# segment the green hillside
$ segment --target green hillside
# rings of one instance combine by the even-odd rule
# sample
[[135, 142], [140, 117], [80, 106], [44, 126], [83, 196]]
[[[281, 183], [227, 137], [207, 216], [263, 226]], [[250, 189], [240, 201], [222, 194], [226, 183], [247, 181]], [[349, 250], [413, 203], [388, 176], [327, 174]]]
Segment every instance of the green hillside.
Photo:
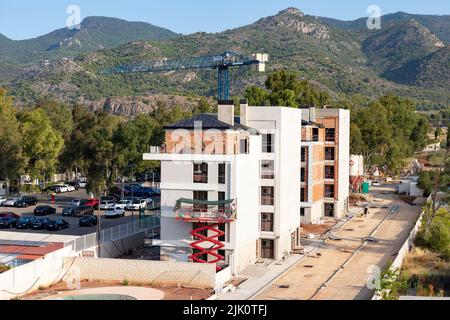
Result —
[[[132, 97], [158, 95], [199, 95], [214, 96], [216, 88], [214, 71], [191, 70], [158, 74], [104, 75], [102, 71], [112, 66], [124, 63], [137, 63], [147, 60], [172, 59], [221, 53], [230, 50], [248, 54], [261, 52], [270, 54], [269, 72], [276, 69], [286, 68], [295, 72], [301, 77], [310, 80], [315, 86], [327, 91], [335, 99], [348, 98], [357, 95], [371, 99], [389, 93], [416, 99], [422, 108], [441, 107], [448, 104], [450, 93], [448, 81], [448, 54], [439, 38], [419, 22], [408, 20], [377, 31], [353, 30], [334, 27], [318, 18], [305, 15], [298, 9], [290, 8], [275, 15], [261, 19], [250, 25], [217, 33], [197, 33], [163, 40], [142, 41], [129, 38], [127, 42], [118, 46], [111, 45], [118, 39], [113, 27], [107, 26], [111, 21], [108, 17], [100, 23], [98, 18], [92, 18], [95, 23], [85, 20], [85, 26], [73, 37], [82, 42], [89, 52], [74, 54], [73, 59], [57, 57], [44, 64], [41, 59], [24, 68], [13, 81], [4, 81], [20, 103], [29, 103], [38, 97], [50, 97], [66, 101], [93, 102], [112, 97], [129, 97], [129, 107], [133, 104]], [[236, 69], [231, 73], [232, 96], [242, 96], [247, 85], [263, 85], [267, 74], [252, 73], [248, 70]], [[100, 30], [96, 35], [105, 45], [105, 49], [95, 51], [95, 44], [99, 43], [89, 30]], [[76, 48], [52, 49], [76, 53]], [[54, 39], [61, 37], [55, 34]]]

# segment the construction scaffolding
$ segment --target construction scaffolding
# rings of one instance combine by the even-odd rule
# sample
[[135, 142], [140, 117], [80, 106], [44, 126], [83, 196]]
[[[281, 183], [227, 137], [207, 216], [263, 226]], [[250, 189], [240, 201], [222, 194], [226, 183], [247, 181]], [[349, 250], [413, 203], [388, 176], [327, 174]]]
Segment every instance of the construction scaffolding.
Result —
[[[226, 234], [220, 228], [220, 226], [232, 222], [236, 220], [236, 207], [235, 200], [211, 201], [204, 201], [188, 199], [181, 199], [177, 201], [174, 210], [176, 219], [191, 223], [197, 224], [191, 233], [194, 240], [190, 245], [194, 253], [190, 256], [190, 260], [197, 263], [203, 263], [216, 264], [217, 271], [223, 270], [217, 264], [225, 260], [225, 257], [218, 252], [226, 246], [220, 239]], [[207, 259], [210, 256], [215, 258], [211, 260]]]

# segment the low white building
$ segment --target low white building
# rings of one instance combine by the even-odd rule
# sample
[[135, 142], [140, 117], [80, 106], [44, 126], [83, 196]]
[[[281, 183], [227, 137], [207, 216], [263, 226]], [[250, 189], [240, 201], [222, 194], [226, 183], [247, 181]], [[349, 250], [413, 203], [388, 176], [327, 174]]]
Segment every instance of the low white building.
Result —
[[7, 187], [6, 182], [2, 181], [0, 181], [0, 196], [5, 196], [7, 192], [5, 191], [7, 191]]
[[405, 194], [412, 197], [423, 197], [424, 195], [424, 190], [423, 190], [418, 187], [419, 183], [418, 184], [419, 177], [410, 177], [407, 179], [400, 180], [400, 182], [396, 190], [398, 194]]

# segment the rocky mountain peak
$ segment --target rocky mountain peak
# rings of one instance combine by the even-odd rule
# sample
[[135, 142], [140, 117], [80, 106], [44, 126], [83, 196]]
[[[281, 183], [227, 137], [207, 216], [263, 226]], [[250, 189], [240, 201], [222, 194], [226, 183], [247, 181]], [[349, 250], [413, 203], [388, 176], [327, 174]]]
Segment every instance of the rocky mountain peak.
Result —
[[291, 15], [301, 17], [305, 16], [304, 15], [304, 14], [300, 9], [292, 7], [290, 7], [284, 10], [280, 11], [278, 15], [282, 16], [285, 15]]

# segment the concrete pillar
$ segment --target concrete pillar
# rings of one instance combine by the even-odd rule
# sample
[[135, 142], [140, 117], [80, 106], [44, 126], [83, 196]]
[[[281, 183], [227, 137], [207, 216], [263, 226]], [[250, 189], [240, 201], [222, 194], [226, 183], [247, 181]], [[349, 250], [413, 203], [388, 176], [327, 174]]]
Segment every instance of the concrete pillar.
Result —
[[244, 99], [240, 101], [240, 123], [245, 126], [248, 126], [248, 101], [245, 99]]
[[219, 101], [218, 108], [218, 120], [228, 124], [233, 127], [235, 122], [234, 119], [234, 112], [235, 110], [233, 101]]

